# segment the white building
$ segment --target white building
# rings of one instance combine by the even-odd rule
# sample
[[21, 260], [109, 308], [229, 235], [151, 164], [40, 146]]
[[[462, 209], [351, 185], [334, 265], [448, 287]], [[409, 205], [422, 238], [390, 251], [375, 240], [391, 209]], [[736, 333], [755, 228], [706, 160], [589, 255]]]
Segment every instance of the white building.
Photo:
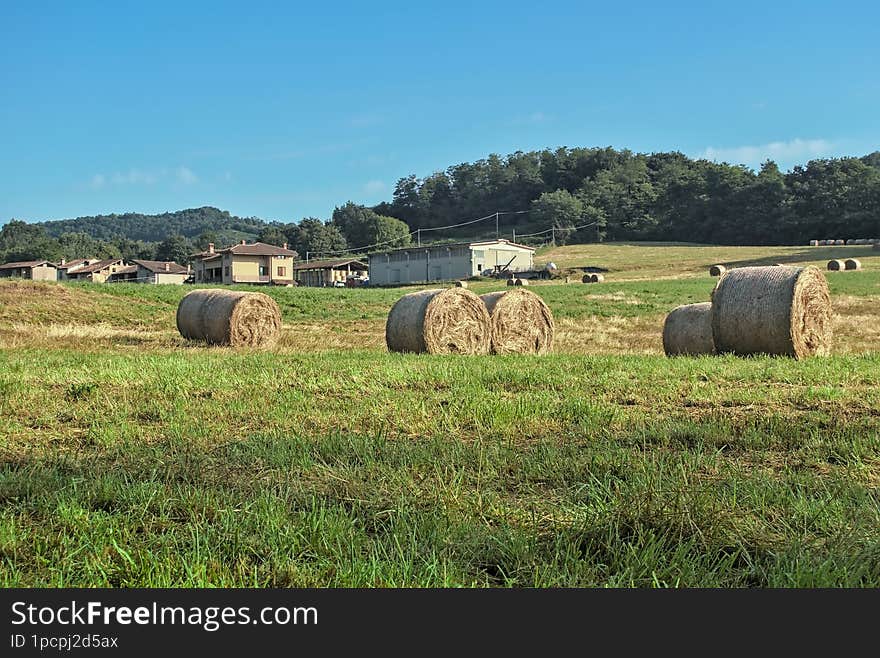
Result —
[[489, 271], [507, 270], [517, 272], [532, 270], [534, 262], [534, 248], [518, 244], [502, 239], [475, 242], [443, 244], [419, 247], [409, 247], [369, 255], [370, 286], [394, 285], [446, 280], [465, 279]]

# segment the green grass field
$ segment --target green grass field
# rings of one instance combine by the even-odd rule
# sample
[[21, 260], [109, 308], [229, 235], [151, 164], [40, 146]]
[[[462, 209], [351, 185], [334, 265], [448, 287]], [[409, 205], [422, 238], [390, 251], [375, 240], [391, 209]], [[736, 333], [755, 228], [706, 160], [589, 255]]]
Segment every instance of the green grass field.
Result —
[[[619, 245], [584, 257], [561, 252], [570, 267], [605, 263], [610, 272], [604, 285], [548, 283], [534, 286], [556, 315], [559, 332], [556, 354], [545, 357], [442, 357], [388, 354], [381, 339], [385, 316], [393, 301], [410, 289], [269, 289], [283, 309], [285, 328], [280, 347], [268, 352], [201, 347], [182, 340], [174, 330], [174, 310], [186, 287], [0, 283], [0, 583], [4, 586], [638, 586], [807, 587], [880, 585], [880, 257], [862, 258], [866, 271], [829, 274], [835, 313], [835, 356], [798, 362], [779, 358], [664, 358], [658, 333], [665, 313], [680, 303], [707, 300], [714, 280], [695, 270], [674, 279], [675, 267], [698, 248], [645, 246], [653, 255], [630, 271], [614, 261]], [[785, 256], [777, 249], [743, 248], [742, 260]], [[479, 283], [476, 292], [497, 288], [497, 283]]]

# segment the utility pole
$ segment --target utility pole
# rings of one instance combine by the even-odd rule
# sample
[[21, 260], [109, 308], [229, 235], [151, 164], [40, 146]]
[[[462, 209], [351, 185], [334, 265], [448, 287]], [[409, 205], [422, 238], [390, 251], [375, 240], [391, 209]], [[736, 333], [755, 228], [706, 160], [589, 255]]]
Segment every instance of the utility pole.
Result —
[[555, 239], [555, 226], [553, 226], [552, 228], [551, 226], [552, 244], [555, 248], [556, 244]]
[[420, 228], [418, 228], [416, 232], [417, 234], [417, 246], [421, 247], [420, 234]]
[[515, 227], [512, 231], [512, 242], [516, 243], [516, 236]]
[[499, 225], [499, 213], [497, 210], [495, 214], [496, 226], [496, 239], [500, 238]]

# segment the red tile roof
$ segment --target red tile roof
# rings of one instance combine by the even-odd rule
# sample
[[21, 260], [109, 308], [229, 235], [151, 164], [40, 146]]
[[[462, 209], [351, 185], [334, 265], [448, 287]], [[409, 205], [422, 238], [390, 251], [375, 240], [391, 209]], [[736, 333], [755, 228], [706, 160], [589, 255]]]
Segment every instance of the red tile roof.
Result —
[[75, 275], [86, 274], [98, 272], [111, 266], [118, 263], [123, 263], [122, 259], [111, 259], [107, 260], [103, 260], [88, 266], [80, 268], [69, 274]]
[[316, 260], [298, 263], [294, 266], [294, 270], [321, 269], [327, 269], [341, 267], [351, 264], [358, 266], [358, 269], [366, 270], [368, 267], [365, 263], [357, 259], [342, 259], [340, 260], [326, 260], [320, 261]]
[[[132, 260], [132, 262], [154, 273], [187, 274], [189, 269], [174, 262], [142, 260]], [[169, 265], [168, 269], [166, 269], [166, 265]]]
[[30, 268], [37, 267], [41, 265], [46, 264], [53, 265], [45, 260], [37, 260], [35, 261], [13, 262], [0, 265], [0, 269], [26, 268]]

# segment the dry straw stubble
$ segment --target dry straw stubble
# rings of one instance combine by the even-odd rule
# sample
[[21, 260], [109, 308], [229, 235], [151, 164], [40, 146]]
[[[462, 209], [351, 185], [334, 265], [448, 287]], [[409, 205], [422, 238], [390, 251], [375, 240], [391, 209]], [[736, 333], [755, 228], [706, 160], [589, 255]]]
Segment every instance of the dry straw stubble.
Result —
[[716, 354], [712, 332], [711, 313], [712, 303], [706, 302], [679, 306], [671, 311], [666, 317], [663, 330], [663, 342], [664, 350], [667, 356], [688, 355], [694, 356]]
[[822, 272], [814, 266], [802, 267], [781, 266], [777, 267], [748, 267], [731, 270], [718, 281], [712, 293], [711, 323], [715, 348], [719, 353], [785, 355], [799, 358], [830, 353], [832, 341], [832, 312], [828, 283]]
[[176, 316], [177, 329], [184, 338], [206, 342], [210, 344], [238, 347], [269, 347], [275, 344], [281, 332], [281, 312], [277, 303], [267, 294], [216, 289], [199, 289], [188, 293], [179, 303]]
[[491, 349], [493, 354], [545, 354], [552, 350], [555, 328], [552, 312], [540, 296], [521, 288], [512, 290], [489, 293], [480, 296], [491, 316]]
[[390, 351], [437, 354], [488, 354], [490, 349], [490, 316], [482, 300], [468, 289], [455, 287], [446, 289], [433, 289], [414, 292], [400, 298], [392, 307], [386, 322], [386, 345]]

